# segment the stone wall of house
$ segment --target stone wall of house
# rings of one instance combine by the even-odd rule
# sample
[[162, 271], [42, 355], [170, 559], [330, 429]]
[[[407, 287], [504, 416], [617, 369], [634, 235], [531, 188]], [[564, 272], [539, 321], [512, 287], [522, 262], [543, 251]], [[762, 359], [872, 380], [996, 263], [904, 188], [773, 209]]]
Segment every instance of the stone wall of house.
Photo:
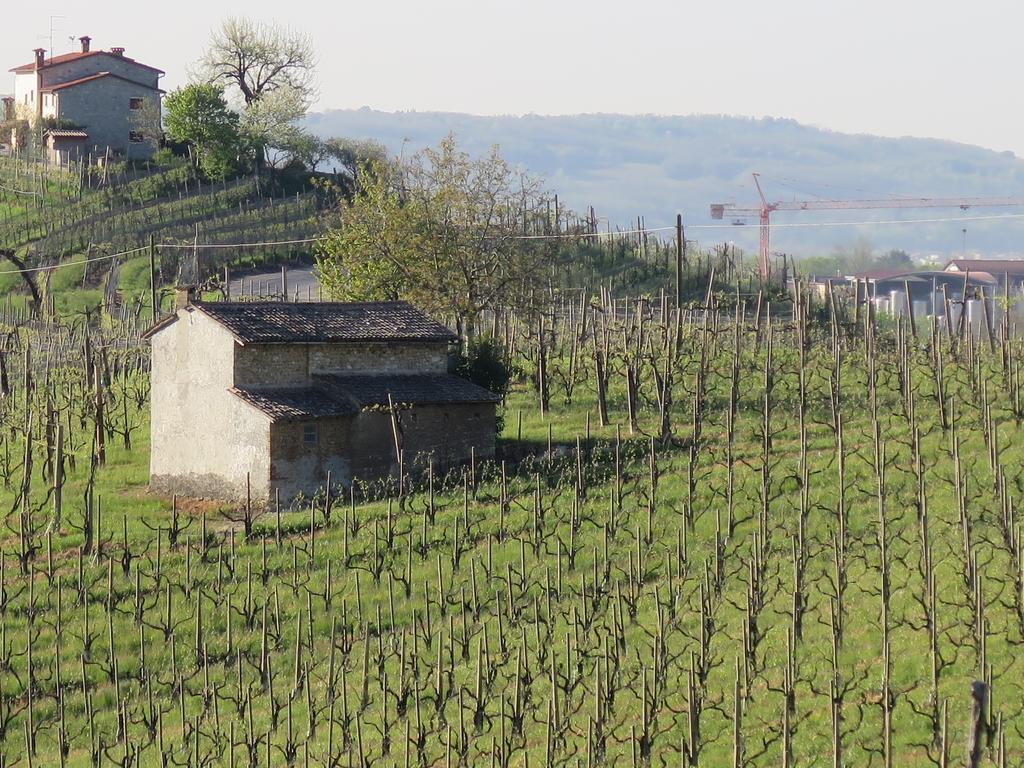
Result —
[[393, 343], [329, 344], [311, 345], [309, 353], [310, 373], [360, 373], [364, 374], [385, 373], [443, 373], [447, 371], [448, 357], [448, 346], [446, 342], [397, 342]]
[[150, 485], [154, 491], [170, 494], [174, 493], [192, 497], [243, 500], [246, 495], [246, 476], [248, 472], [253, 498], [267, 500], [270, 492], [270, 420], [266, 415], [231, 394], [234, 339], [223, 327], [200, 312], [181, 310], [177, 321], [152, 336], [151, 447]]
[[[492, 458], [495, 453], [495, 405], [472, 404], [421, 405], [401, 412], [404, 457], [407, 472], [413, 473], [425, 470], [432, 460], [438, 471], [469, 461], [472, 448], [478, 459]], [[371, 480], [390, 474], [398, 474], [390, 415], [383, 411], [364, 411], [356, 416], [352, 428], [350, 470], [352, 477]]]
[[447, 371], [448, 359], [447, 342], [415, 343], [402, 343], [328, 344], [247, 344], [237, 348], [234, 366], [234, 386], [258, 388], [308, 385], [312, 374], [331, 373], [443, 373]]
[[[351, 480], [350, 447], [353, 420], [351, 416], [318, 419], [314, 422], [276, 422], [271, 429], [271, 494], [278, 492], [282, 501], [289, 502], [299, 493], [309, 497], [326, 486], [329, 472], [332, 486], [348, 484]], [[306, 440], [306, 426], [315, 427], [316, 441], [311, 443]]]
[[233, 377], [234, 385], [241, 388], [257, 388], [304, 386], [309, 384], [308, 361], [308, 345], [296, 344], [247, 344], [237, 346], [234, 361]]
[[159, 94], [155, 91], [114, 78], [103, 78], [70, 88], [58, 92], [60, 116], [82, 126], [89, 134], [85, 153], [103, 154], [108, 146], [112, 151], [122, 153], [131, 158], [146, 157], [152, 154], [155, 145], [148, 141], [134, 143], [130, 141], [130, 132], [142, 127], [133, 123], [133, 111], [129, 109], [130, 99], [140, 97], [148, 100], [159, 99]]
[[[273, 424], [271, 431], [271, 495], [277, 490], [282, 501], [288, 504], [299, 492], [310, 497], [326, 485], [329, 470], [332, 485], [347, 485], [355, 479], [371, 482], [398, 473], [390, 415], [381, 411], [365, 411], [355, 416]], [[413, 473], [424, 472], [431, 461], [439, 472], [469, 461], [473, 450], [478, 460], [493, 458], [495, 451], [495, 406], [491, 404], [454, 404], [439, 406], [419, 406], [402, 413], [406, 472]], [[317, 442], [311, 445], [305, 441], [305, 427], [316, 424]]]

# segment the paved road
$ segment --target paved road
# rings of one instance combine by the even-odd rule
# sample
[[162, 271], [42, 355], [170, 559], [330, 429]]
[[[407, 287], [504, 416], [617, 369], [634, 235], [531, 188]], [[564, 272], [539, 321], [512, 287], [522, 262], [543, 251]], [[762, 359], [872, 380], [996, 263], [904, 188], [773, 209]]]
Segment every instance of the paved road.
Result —
[[[268, 269], [255, 272], [245, 272], [236, 277], [232, 275], [230, 291], [232, 298], [259, 296], [275, 297], [281, 295], [282, 283], [281, 269]], [[318, 300], [320, 287], [311, 267], [287, 268], [286, 275], [288, 298], [293, 299], [297, 296], [300, 301]]]

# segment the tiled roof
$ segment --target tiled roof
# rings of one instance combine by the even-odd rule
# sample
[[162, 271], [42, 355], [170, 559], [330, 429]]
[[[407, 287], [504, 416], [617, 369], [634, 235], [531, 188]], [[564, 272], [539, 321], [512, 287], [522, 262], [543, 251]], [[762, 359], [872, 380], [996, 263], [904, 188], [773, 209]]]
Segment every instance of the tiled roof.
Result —
[[87, 139], [89, 135], [86, 131], [77, 129], [49, 129], [45, 131], [45, 135], [51, 137], [59, 139]]
[[231, 388], [231, 393], [268, 416], [273, 421], [295, 421], [349, 415], [374, 406], [387, 406], [389, 392], [395, 405], [434, 405], [468, 403], [497, 403], [500, 399], [489, 391], [457, 376], [446, 374], [408, 374], [404, 375], [325, 375], [316, 377], [318, 386], [298, 388], [251, 389]]
[[231, 388], [233, 394], [270, 417], [272, 421], [291, 421], [343, 415], [355, 413], [357, 409], [348, 402], [332, 397], [319, 388], [284, 388], [259, 391]]
[[964, 272], [968, 270], [972, 273], [979, 272], [986, 272], [997, 277], [1003, 275], [1024, 276], [1024, 260], [1008, 259], [1004, 260], [996, 259], [953, 259], [946, 266], [946, 271], [955, 271]]
[[116, 79], [149, 90], [156, 90], [163, 93], [161, 89], [109, 72], [101, 72], [66, 82], [57, 83], [43, 88], [40, 91], [44, 93], [58, 91], [74, 87], [101, 79], [110, 78]]
[[285, 342], [308, 343], [378, 341], [450, 341], [456, 338], [449, 329], [405, 302], [337, 303], [237, 302], [198, 302], [191, 306], [220, 323], [242, 343], [278, 343]]
[[339, 399], [346, 398], [355, 406], [360, 409], [376, 405], [387, 405], [389, 392], [394, 403], [423, 405], [465, 403], [497, 403], [500, 399], [497, 395], [465, 379], [449, 374], [416, 374], [388, 375], [336, 374], [317, 376], [331, 395]]
[[[78, 51], [51, 57], [46, 59], [42, 69], [45, 69], [92, 56], [103, 55], [111, 56], [145, 69], [164, 74], [162, 70], [146, 65], [123, 55], [119, 56], [108, 51], [99, 50], [84, 52]], [[13, 73], [22, 74], [35, 71], [35, 61], [10, 69]]]

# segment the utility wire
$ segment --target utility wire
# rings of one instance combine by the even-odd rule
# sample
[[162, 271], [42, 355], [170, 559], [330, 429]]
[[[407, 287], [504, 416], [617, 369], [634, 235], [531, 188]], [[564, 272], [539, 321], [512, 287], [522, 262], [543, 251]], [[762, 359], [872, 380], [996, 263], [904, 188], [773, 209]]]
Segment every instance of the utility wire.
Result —
[[103, 255], [79, 261], [73, 261], [44, 266], [22, 269], [8, 270], [0, 271], [0, 275], [32, 273], [80, 265], [93, 263], [115, 258], [119, 256], [129, 255], [143, 251], [148, 250], [148, 246], [143, 246], [137, 248], [110, 254]]
[[[895, 220], [880, 220], [815, 222], [802, 222], [772, 223], [768, 225], [771, 229], [856, 226], [881, 225], [898, 225], [909, 224], [963, 222], [1001, 220], [1011, 220], [1024, 218], [1024, 213], [1017, 214], [1001, 214], [961, 217], [945, 217]], [[689, 225], [686, 229], [721, 229], [744, 228], [760, 228], [760, 223], [738, 224], [722, 223], [724, 224], [707, 224]]]
[[[1015, 220], [1024, 219], [1024, 213], [960, 217], [943, 217], [920, 219], [869, 221], [796, 222], [775, 224], [769, 224], [770, 229], [887, 225], [906, 225], [910, 224]], [[200, 243], [196, 244], [168, 243], [155, 244], [157, 248], [178, 249], [206, 249], [256, 247], [312, 243], [324, 240], [325, 236], [290, 240], [237, 243]], [[511, 238], [522, 240], [598, 238], [669, 231], [675, 231], [675, 225], [649, 228], [590, 233], [563, 233], [547, 235], [518, 235]], [[147, 251], [150, 246], [141, 246], [135, 248], [82, 260], [29, 268], [0, 271], [0, 275], [32, 273], [97, 262]], [[687, 225], [688, 230], [751, 228], [760, 227], [760, 224], [723, 224]]]
[[291, 240], [273, 241], [242, 243], [198, 243], [194, 244], [180, 243], [163, 243], [157, 244], [157, 248], [196, 249], [238, 248], [245, 247], [255, 247], [310, 243], [322, 240], [326, 236], [317, 236], [319, 237]]

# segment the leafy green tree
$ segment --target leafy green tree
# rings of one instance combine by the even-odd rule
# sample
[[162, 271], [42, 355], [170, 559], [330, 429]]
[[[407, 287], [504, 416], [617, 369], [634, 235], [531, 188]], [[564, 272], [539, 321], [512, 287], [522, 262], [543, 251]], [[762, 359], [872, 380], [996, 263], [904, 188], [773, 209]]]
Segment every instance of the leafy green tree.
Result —
[[361, 173], [357, 194], [341, 207], [338, 224], [328, 232], [319, 249], [318, 265], [323, 285], [334, 297], [353, 300], [404, 298], [439, 316], [454, 317], [465, 347], [473, 337], [480, 313], [503, 306], [523, 306], [538, 287], [546, 260], [547, 246], [521, 238], [523, 216], [539, 216], [547, 205], [539, 179], [510, 166], [494, 148], [489, 155], [475, 160], [459, 149], [451, 135], [437, 147], [424, 150], [396, 167], [371, 164]]
[[327, 159], [337, 163], [337, 171], [344, 174], [353, 183], [357, 183], [360, 169], [370, 163], [384, 166], [388, 161], [388, 156], [385, 147], [377, 141], [371, 140], [357, 140], [340, 137], [331, 137], [323, 141], [323, 146], [328, 155]]
[[875, 259], [875, 267], [881, 269], [887, 269], [911, 271], [915, 270], [915, 264], [907, 252], [900, 249], [893, 249]]
[[165, 111], [164, 120], [168, 136], [174, 140], [191, 144], [195, 148], [199, 166], [205, 175], [212, 179], [222, 179], [230, 175], [238, 169], [240, 155], [243, 151], [243, 143], [239, 127], [239, 115], [230, 109], [224, 97], [223, 88], [207, 83], [195, 83], [177, 89], [166, 96], [164, 104]]
[[503, 398], [507, 393], [511, 383], [513, 372], [512, 367], [506, 356], [505, 348], [500, 340], [490, 335], [479, 335], [470, 346], [459, 355], [455, 369], [456, 375], [471, 381]]

